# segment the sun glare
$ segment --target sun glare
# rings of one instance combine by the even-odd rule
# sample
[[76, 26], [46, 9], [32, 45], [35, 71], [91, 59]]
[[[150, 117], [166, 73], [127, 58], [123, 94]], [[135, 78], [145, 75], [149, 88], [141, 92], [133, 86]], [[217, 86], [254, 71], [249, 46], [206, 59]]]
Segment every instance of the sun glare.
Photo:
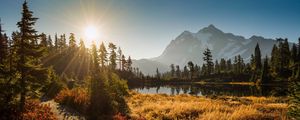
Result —
[[86, 27], [85, 26], [84, 32], [83, 30], [84, 34], [85, 38], [84, 36], [86, 46], [88, 47], [92, 47], [91, 46], [94, 41], [96, 44], [97, 45], [98, 45], [100, 40], [102, 36], [102, 34], [99, 28], [94, 25], [90, 25]]
[[94, 26], [89, 26], [85, 28], [85, 34], [86, 38], [90, 40], [94, 40], [98, 38], [100, 34], [100, 33], [98, 29], [99, 28], [97, 28]]

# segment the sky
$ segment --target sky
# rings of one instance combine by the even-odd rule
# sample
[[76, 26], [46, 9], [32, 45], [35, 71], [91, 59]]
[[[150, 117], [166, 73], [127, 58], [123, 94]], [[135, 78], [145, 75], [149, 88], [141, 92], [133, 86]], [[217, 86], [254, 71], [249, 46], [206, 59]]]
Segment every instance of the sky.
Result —
[[[223, 31], [233, 33], [237, 35], [241, 35], [248, 38], [254, 35], [262, 36], [268, 38], [278, 38], [280, 37], [287, 38], [292, 42], [297, 42], [300, 35], [300, 0], [28, 0], [29, 8], [34, 12], [34, 16], [39, 18], [35, 26], [37, 31], [52, 35], [66, 33], [75, 33], [77, 38], [84, 38], [84, 31], [87, 26], [94, 26], [98, 28], [100, 37], [96, 40], [96, 43], [105, 42], [105, 43], [112, 42], [121, 47], [126, 55], [130, 55], [133, 59], [149, 58], [156, 57], [160, 55], [169, 43], [185, 30], [196, 32], [202, 28], [212, 24]], [[21, 18], [21, 7], [24, 0], [0, 0], [0, 15], [2, 27], [8, 35], [17, 30], [16, 24]], [[88, 43], [92, 40], [86, 40]]]

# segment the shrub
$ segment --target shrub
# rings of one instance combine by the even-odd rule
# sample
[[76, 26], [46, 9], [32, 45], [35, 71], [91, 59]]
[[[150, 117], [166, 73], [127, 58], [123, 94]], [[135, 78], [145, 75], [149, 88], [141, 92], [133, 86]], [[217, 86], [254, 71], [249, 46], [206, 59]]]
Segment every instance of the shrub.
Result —
[[35, 120], [33, 119], [38, 120], [57, 120], [57, 119], [53, 112], [51, 112], [51, 108], [47, 105], [41, 105], [41, 102], [39, 100], [33, 99], [35, 100], [27, 100], [25, 104], [25, 108], [23, 113], [22, 114], [23, 119], [26, 120]]
[[64, 89], [61, 91], [59, 93], [55, 98], [55, 101], [62, 105], [64, 105], [71, 108], [76, 110], [81, 113], [85, 113], [89, 104], [89, 96], [87, 90], [82, 88], [76, 88], [72, 89]]

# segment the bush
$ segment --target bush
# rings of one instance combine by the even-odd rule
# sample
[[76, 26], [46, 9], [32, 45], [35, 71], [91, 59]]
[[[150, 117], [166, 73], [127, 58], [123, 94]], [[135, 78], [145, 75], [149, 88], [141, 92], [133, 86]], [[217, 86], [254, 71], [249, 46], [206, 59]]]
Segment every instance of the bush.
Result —
[[53, 112], [51, 112], [51, 108], [47, 105], [41, 105], [41, 102], [38, 100], [27, 100], [25, 104], [25, 108], [23, 113], [22, 114], [23, 119], [26, 120], [35, 120], [33, 119], [38, 120], [57, 120], [57, 119]]
[[62, 105], [64, 105], [68, 107], [76, 110], [81, 113], [85, 113], [89, 104], [89, 96], [87, 90], [82, 88], [76, 88], [72, 89], [64, 89], [61, 91], [59, 93], [55, 98], [55, 101]]
[[43, 97], [45, 97], [51, 99], [55, 97], [62, 89], [66, 87], [65, 83], [58, 78], [58, 76], [57, 76], [52, 68], [51, 67], [48, 71], [48, 78], [47, 82], [48, 82], [42, 90], [43, 94], [44, 93]]

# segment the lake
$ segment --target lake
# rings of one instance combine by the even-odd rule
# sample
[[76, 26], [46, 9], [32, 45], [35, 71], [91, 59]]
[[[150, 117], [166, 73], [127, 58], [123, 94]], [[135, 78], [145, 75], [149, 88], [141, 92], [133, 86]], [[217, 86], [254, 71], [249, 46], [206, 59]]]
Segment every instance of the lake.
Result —
[[129, 89], [134, 90], [140, 93], [147, 94], [165, 94], [172, 95], [185, 94], [189, 94], [199, 96], [221, 95], [232, 96], [286, 96], [287, 94], [287, 86], [266, 86], [260, 85], [262, 86], [250, 85], [239, 85], [233, 84], [235, 85], [223, 84], [195, 84], [175, 85], [154, 85], [145, 84], [141, 85], [129, 86]]

